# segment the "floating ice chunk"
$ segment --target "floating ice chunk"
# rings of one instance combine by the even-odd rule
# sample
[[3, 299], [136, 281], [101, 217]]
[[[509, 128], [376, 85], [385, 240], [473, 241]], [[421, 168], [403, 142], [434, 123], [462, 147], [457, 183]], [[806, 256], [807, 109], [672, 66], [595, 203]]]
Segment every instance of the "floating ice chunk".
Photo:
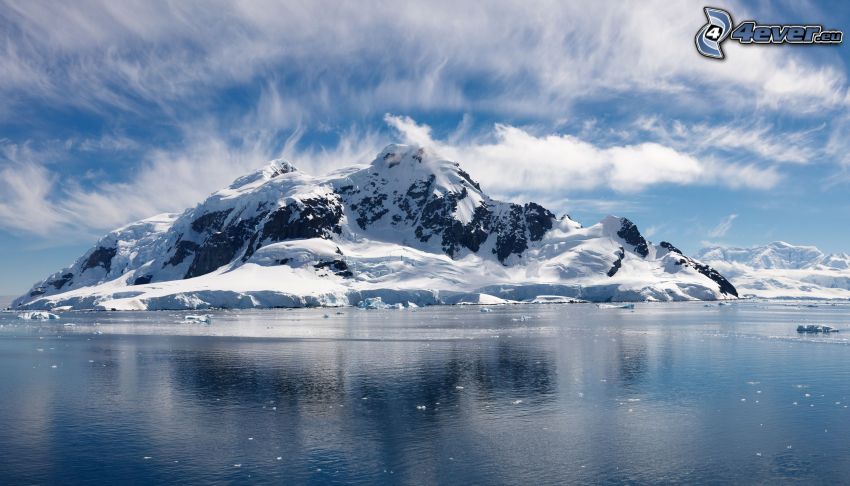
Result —
[[380, 296], [374, 297], [365, 299], [361, 301], [356, 306], [361, 309], [371, 310], [382, 309], [402, 309], [403, 307], [402, 303], [392, 304], [388, 304], [384, 302]]
[[826, 334], [834, 332], [839, 332], [839, 330], [827, 325], [819, 325], [811, 324], [809, 325], [798, 325], [797, 330], [798, 333], [824, 333]]
[[25, 312], [18, 315], [19, 319], [32, 320], [56, 320], [61, 318], [57, 315], [49, 312], [43, 311], [36, 311], [32, 312]]
[[207, 314], [202, 315], [188, 315], [184, 316], [184, 322], [190, 322], [203, 323], [207, 324], [211, 322], [212, 315]]
[[587, 302], [579, 299], [555, 295], [537, 295], [532, 299], [523, 301], [527, 303], [538, 304], [559, 304], [578, 303]]
[[601, 309], [634, 309], [635, 307], [634, 303], [623, 303], [621, 304], [597, 304], [597, 307]]

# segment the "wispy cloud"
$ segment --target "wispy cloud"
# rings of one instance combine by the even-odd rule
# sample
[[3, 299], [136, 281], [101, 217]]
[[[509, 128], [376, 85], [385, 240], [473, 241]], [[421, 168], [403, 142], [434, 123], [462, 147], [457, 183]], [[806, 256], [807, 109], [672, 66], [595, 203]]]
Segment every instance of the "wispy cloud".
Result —
[[[301, 132], [296, 128], [282, 146], [277, 141], [278, 132], [244, 131], [234, 143], [231, 133], [221, 134], [214, 125], [193, 124], [184, 128], [185, 144], [175, 150], [153, 149], [143, 154], [143, 161], [130, 180], [83, 185], [81, 178], [59, 178], [28, 147], [6, 146], [0, 178], [0, 228], [39, 235], [80, 233], [88, 235], [158, 213], [179, 211], [191, 206], [240, 175], [260, 167], [271, 158], [284, 156], [306, 171], [319, 174], [350, 164], [368, 162], [388, 139], [377, 131], [346, 130], [335, 146], [298, 146]], [[519, 197], [549, 202], [554, 209], [614, 212], [634, 207], [620, 200], [571, 198], [593, 189], [610, 189], [625, 194], [636, 194], [655, 185], [712, 185], [763, 188], [775, 184], [779, 177], [770, 169], [703, 161], [655, 142], [602, 148], [570, 135], [535, 135], [521, 128], [497, 123], [490, 133], [469, 137], [447, 136], [446, 140], [435, 140], [430, 127], [403, 116], [386, 115], [385, 120], [401, 141], [426, 146], [440, 155], [458, 161], [493, 195], [511, 200]], [[263, 113], [254, 115], [266, 119], [270, 115]]]
[[[715, 111], [719, 107], [814, 112], [827, 108], [842, 108], [848, 103], [847, 80], [842, 70], [806, 59], [802, 50], [730, 48], [725, 63], [709, 63], [695, 54], [692, 43], [695, 30], [704, 20], [701, 9], [685, 3], [643, 2], [641, 8], [615, 1], [529, 5], [505, 0], [482, 5], [463, 2], [359, 2], [355, 4], [321, 1], [297, 4], [273, 1], [125, 1], [92, 0], [54, 4], [11, 0], [0, 6], [0, 23], [7, 32], [0, 49], [0, 90], [5, 104], [25, 103], [35, 98], [96, 111], [115, 109], [141, 111], [154, 107], [169, 117], [203, 109], [215, 91], [265, 77], [282, 86], [312, 117], [423, 109], [481, 110], [505, 114], [562, 117], [575, 101], [645, 95], [648, 102], [661, 92], [692, 110]], [[749, 15], [749, 4], [738, 4], [733, 9], [742, 16]]]
[[732, 227], [733, 222], [738, 218], [738, 214], [729, 214], [720, 221], [720, 223], [708, 232], [708, 235], [713, 238], [720, 238], [726, 236]]
[[[385, 113], [410, 113], [438, 128], [399, 115], [385, 118], [399, 138], [429, 146], [446, 157], [458, 160], [493, 194], [506, 198], [529, 197], [569, 209], [577, 205], [604, 212], [627, 211], [639, 193], [668, 186], [703, 186], [763, 190], [779, 185], [789, 164], [810, 164], [817, 158], [849, 168], [846, 109], [850, 102], [846, 72], [831, 50], [809, 57], [810, 49], [749, 49], [729, 44], [728, 59], [720, 64], [702, 59], [693, 51], [693, 34], [705, 20], [700, 6], [651, 0], [638, 7], [614, 0], [582, 4], [497, 0], [484, 4], [443, 0], [432, 2], [311, 2], [247, 1], [87, 0], [53, 3], [11, 0], [0, 3], [0, 115], [20, 136], [0, 143], [0, 229], [47, 237], [97, 232], [162, 211], [178, 211], [273, 157], [284, 156], [315, 174], [370, 159], [389, 138], [379, 119]], [[110, 151], [133, 156], [126, 166], [109, 166], [110, 180], [57, 170], [63, 150], [91, 154]], [[78, 126], [96, 126], [90, 132], [56, 135], [48, 128], [76, 115], [90, 118]], [[461, 122], [450, 134], [433, 117], [469, 114]], [[728, 4], [738, 18], [754, 17], [751, 3]], [[332, 133], [322, 144], [304, 142], [306, 133]], [[168, 136], [168, 144], [144, 131], [152, 124]], [[45, 144], [45, 134], [60, 139], [50, 151], [32, 147]], [[739, 113], [760, 113], [758, 120], [736, 123]], [[615, 192], [611, 201], [589, 191]], [[830, 116], [836, 123], [824, 125], [817, 116]], [[593, 136], [601, 130], [611, 134], [609, 138]]]
[[[277, 141], [277, 133], [243, 132], [234, 140], [232, 133], [222, 133], [213, 125], [193, 124], [183, 127], [185, 144], [170, 150], [154, 148], [141, 153], [142, 160], [129, 179], [111, 182], [95, 178], [94, 183], [85, 175], [59, 177], [49, 159], [54, 156], [54, 147], [39, 151], [27, 145], [0, 144], [0, 229], [52, 239], [89, 239], [103, 231], [163, 212], [178, 212], [193, 206], [214, 191], [227, 185], [239, 176], [261, 167], [272, 158], [287, 157], [303, 170], [320, 174], [342, 166], [368, 162], [381, 147], [377, 133], [352, 129], [344, 132], [335, 146], [329, 149], [321, 147], [298, 148], [301, 131], [294, 129], [282, 147]], [[124, 143], [112, 139], [101, 142], [107, 144]], [[68, 141], [60, 146], [79, 145], [76, 141]]]
[[699, 153], [710, 153], [720, 151], [734, 152], [754, 156], [778, 163], [804, 164], [821, 161], [821, 157], [824, 152], [820, 138], [827, 135], [827, 124], [823, 122], [797, 130], [781, 130], [769, 123], [750, 119], [745, 121], [733, 118], [722, 122], [712, 124], [702, 123], [687, 123], [677, 120], [667, 122], [658, 116], [640, 116], [631, 125], [638, 130], [629, 132], [630, 136], [649, 135], [660, 142], [677, 148]]

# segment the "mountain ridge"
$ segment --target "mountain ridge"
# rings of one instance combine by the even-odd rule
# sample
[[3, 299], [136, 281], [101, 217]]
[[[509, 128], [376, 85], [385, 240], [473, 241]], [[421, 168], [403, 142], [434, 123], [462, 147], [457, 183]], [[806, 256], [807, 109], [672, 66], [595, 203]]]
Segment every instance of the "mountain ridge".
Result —
[[696, 257], [722, 272], [731, 280], [743, 296], [769, 298], [810, 299], [850, 299], [850, 256], [845, 253], [824, 253], [815, 246], [805, 245], [796, 245], [782, 241], [777, 241], [766, 244], [749, 247], [721, 246], [717, 245], [705, 247], [696, 253]]
[[[719, 272], [688, 257], [671, 244], [651, 245], [629, 219], [610, 216], [587, 229], [566, 215], [559, 217], [539, 204], [501, 202], [490, 197], [458, 164], [441, 158], [422, 147], [393, 144], [383, 149], [369, 165], [344, 168], [319, 178], [305, 173], [281, 158], [217, 191], [201, 203], [178, 214], [164, 214], [132, 223], [107, 234], [73, 264], [38, 283], [12, 305], [21, 308], [139, 308], [253, 307], [354, 304], [369, 292], [417, 303], [450, 303], [457, 295], [472, 294], [493, 284], [530, 289], [540, 285], [566, 297], [593, 300], [674, 300], [736, 298], [736, 290]], [[403, 255], [397, 263], [373, 250]]]

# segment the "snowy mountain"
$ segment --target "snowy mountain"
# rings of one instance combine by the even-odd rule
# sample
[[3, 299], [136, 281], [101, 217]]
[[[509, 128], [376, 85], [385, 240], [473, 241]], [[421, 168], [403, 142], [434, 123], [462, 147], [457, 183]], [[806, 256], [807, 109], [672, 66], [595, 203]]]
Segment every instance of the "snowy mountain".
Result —
[[282, 159], [239, 179], [182, 214], [164, 214], [125, 226], [106, 235], [75, 263], [40, 282], [12, 305], [21, 308], [131, 309], [230, 308], [355, 304], [379, 296], [386, 303], [423, 304], [527, 300], [554, 295], [594, 301], [627, 300], [672, 300], [736, 298], [736, 289], [715, 270], [685, 256], [670, 243], [650, 244], [630, 220], [611, 216], [586, 229], [567, 216], [559, 217], [536, 203], [516, 204], [493, 200], [457, 163], [445, 160], [417, 146], [389, 145], [367, 166], [355, 166], [320, 177], [309, 176]]
[[743, 296], [752, 296], [770, 298], [791, 298], [846, 299], [850, 298], [850, 256], [845, 253], [825, 254], [813, 246], [797, 246], [780, 241], [757, 247], [743, 248], [713, 246], [704, 248], [698, 252], [697, 258], [708, 263], [728, 276]]
[[709, 261], [720, 261], [743, 264], [758, 269], [827, 269], [846, 270], [850, 269], [850, 256], [845, 253], [835, 254], [825, 254], [816, 247], [812, 246], [797, 246], [779, 241], [762, 246], [747, 248], [721, 247], [717, 246], [703, 248], [698, 254], [699, 258]]

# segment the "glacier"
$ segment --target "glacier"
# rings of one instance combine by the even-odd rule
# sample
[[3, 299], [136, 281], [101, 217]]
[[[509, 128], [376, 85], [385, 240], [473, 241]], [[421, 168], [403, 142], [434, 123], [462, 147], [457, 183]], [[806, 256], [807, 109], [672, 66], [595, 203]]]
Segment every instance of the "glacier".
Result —
[[843, 253], [826, 254], [814, 246], [795, 245], [781, 240], [764, 245], [744, 248], [714, 245], [705, 247], [696, 253], [697, 258], [717, 269], [730, 279], [742, 296], [777, 299], [850, 299], [850, 255]]
[[716, 300], [737, 298], [736, 288], [715, 269], [685, 255], [670, 243], [651, 244], [628, 218], [610, 216], [586, 228], [566, 215], [559, 217], [536, 203], [517, 204], [492, 199], [456, 162], [445, 160], [425, 148], [409, 145], [389, 145], [370, 164], [350, 166], [320, 177], [306, 174], [287, 161], [277, 160], [216, 192], [196, 206], [178, 214], [161, 214], [109, 232], [70, 266], [50, 275], [12, 303], [14, 309], [49, 310], [53, 309], [136, 310], [334, 306], [347, 306], [379, 301], [388, 306], [451, 304], [493, 304], [507, 302]]

